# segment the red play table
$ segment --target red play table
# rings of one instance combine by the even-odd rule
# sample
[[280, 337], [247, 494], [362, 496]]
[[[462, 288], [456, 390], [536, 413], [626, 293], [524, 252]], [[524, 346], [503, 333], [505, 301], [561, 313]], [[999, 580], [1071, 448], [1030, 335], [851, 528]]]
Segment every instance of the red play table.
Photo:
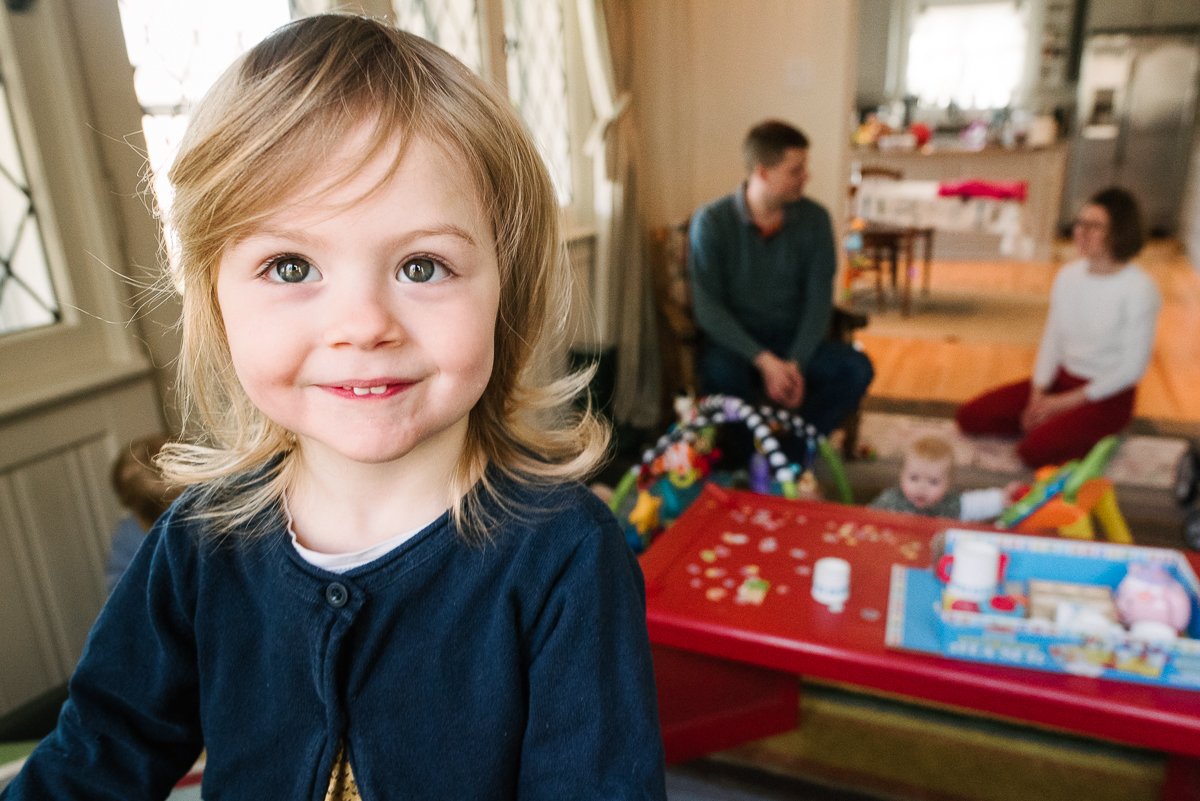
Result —
[[[655, 647], [668, 759], [686, 758], [731, 746], [728, 728], [707, 747], [705, 738], [720, 726], [690, 726], [689, 713], [702, 722], [717, 719], [721, 711], [690, 695], [681, 701], [671, 676], [711, 672], [715, 697], [725, 676], [735, 695], [757, 685], [777, 708], [789, 701], [779, 690], [781, 677], [805, 676], [1000, 716], [1160, 751], [1169, 757], [1163, 799], [1200, 799], [1200, 692], [969, 662], [888, 648], [884, 641], [891, 564], [929, 567], [931, 535], [959, 523], [828, 503], [796, 501], [708, 485], [686, 512], [640, 557], [647, 585], [647, 615], [650, 638]], [[835, 615], [810, 597], [812, 565], [822, 556], [839, 556], [851, 562], [851, 594], [844, 611]], [[734, 670], [757, 670], [756, 678], [734, 677]], [[741, 742], [773, 732], [747, 730]], [[790, 726], [775, 717], [775, 732]], [[1187, 554], [1198, 573], [1200, 558]]]

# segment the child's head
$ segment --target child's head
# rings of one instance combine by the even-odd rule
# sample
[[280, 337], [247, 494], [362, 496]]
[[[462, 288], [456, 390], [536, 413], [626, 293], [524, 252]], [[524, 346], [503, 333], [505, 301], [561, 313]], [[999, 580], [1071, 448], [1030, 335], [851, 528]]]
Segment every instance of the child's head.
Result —
[[112, 465], [111, 482], [115, 493], [120, 502], [138, 521], [143, 528], [149, 529], [154, 522], [166, 509], [178, 493], [178, 487], [168, 484], [153, 461], [167, 441], [165, 436], [155, 434], [134, 440], [120, 450]]
[[927, 509], [938, 503], [950, 488], [954, 459], [953, 448], [946, 440], [932, 436], [923, 436], [913, 441], [906, 450], [900, 478], [901, 490], [910, 503], [919, 509]]
[[[186, 481], [208, 485], [212, 502], [218, 485], [271, 464], [256, 501], [216, 515], [236, 524], [285, 492], [296, 452], [313, 440], [363, 462], [398, 457], [453, 428], [461, 442], [448, 496], [453, 503], [481, 478], [486, 464], [525, 478], [578, 476], [588, 471], [602, 454], [607, 435], [592, 416], [570, 423], [553, 414], [582, 388], [582, 376], [540, 387], [531, 374], [555, 342], [550, 332], [565, 323], [569, 295], [555, 193], [535, 145], [506, 102], [458, 61], [431, 43], [368, 18], [330, 13], [291, 22], [258, 45], [229, 69], [197, 108], [170, 174], [174, 195], [169, 221], [177, 281], [183, 291], [183, 341], [180, 366], [192, 420], [210, 447], [169, 452], [166, 465]], [[326, 389], [322, 402], [342, 394], [418, 397], [389, 422], [396, 442], [356, 442], [352, 429], [320, 436], [336, 403], [296, 410], [273, 402], [280, 381]], [[397, 285], [366, 286], [376, 263], [387, 265], [404, 292], [389, 300]], [[385, 345], [397, 351], [391, 361], [368, 356]], [[338, 349], [365, 356], [347, 359], [334, 355]]]

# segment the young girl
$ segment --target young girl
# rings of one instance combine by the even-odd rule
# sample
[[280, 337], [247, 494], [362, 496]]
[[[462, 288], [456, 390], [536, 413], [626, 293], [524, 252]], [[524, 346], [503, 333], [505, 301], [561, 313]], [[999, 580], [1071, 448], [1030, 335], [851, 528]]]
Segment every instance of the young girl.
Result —
[[184, 307], [181, 368], [204, 444], [168, 446], [161, 465], [190, 489], [157, 524], [90, 635], [56, 731], [38, 747], [4, 799], [160, 799], [205, 749], [205, 799], [654, 799], [666, 796], [640, 572], [607, 508], [575, 480], [596, 465], [607, 434], [591, 415], [572, 421], [554, 413], [581, 389], [581, 378], [544, 387], [537, 356], [555, 341], [546, 328], [564, 318], [565, 280], [553, 187], [532, 143], [505, 103], [452, 57], [424, 41], [365, 18], [327, 14], [291, 23], [254, 48], [227, 72], [197, 109], [171, 174], [175, 195], [170, 222]]
[[1115, 186], [1096, 193], [1081, 209], [1073, 227], [1073, 236], [1080, 258], [1061, 268], [1051, 289], [1050, 308], [1031, 378], [992, 389], [962, 404], [955, 417], [963, 433], [1020, 436], [1016, 451], [1027, 466], [1036, 468], [1084, 457], [1103, 437], [1121, 432], [1133, 418], [1136, 386], [1150, 363], [1161, 296], [1152, 278], [1132, 261], [1142, 247], [1144, 237], [1138, 205], [1130, 193]]

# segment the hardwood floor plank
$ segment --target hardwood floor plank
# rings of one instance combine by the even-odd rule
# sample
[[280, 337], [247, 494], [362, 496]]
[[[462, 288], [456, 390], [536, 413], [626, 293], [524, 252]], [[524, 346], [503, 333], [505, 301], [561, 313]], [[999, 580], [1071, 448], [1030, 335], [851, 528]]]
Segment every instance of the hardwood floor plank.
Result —
[[[957, 404], [993, 386], [1027, 377], [1036, 355], [1036, 346], [959, 340], [955, 331], [946, 330], [946, 340], [877, 335], [869, 326], [856, 337], [875, 364], [876, 378], [870, 390], [871, 397], [900, 400], [933, 401]], [[1152, 241], [1137, 260], [1158, 284], [1163, 300], [1152, 359], [1139, 388], [1135, 413], [1140, 417], [1175, 423], [1200, 425], [1200, 271], [1188, 261], [1180, 244], [1169, 239]], [[960, 262], [948, 261], [934, 262], [930, 292], [963, 291], [1034, 294], [1047, 298], [1055, 274], [1065, 261], [1073, 257], [1069, 242], [1059, 242], [1054, 260], [1030, 262], [998, 261]], [[920, 303], [916, 303], [912, 314], [920, 315]]]

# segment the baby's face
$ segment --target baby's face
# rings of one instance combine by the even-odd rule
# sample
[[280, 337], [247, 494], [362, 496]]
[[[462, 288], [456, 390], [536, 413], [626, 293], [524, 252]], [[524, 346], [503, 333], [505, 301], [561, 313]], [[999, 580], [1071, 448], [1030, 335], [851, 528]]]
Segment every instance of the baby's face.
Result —
[[911, 455], [906, 458], [902, 468], [900, 484], [904, 496], [918, 509], [926, 509], [938, 503], [945, 495], [949, 487], [950, 464], [948, 460], [933, 460]]

